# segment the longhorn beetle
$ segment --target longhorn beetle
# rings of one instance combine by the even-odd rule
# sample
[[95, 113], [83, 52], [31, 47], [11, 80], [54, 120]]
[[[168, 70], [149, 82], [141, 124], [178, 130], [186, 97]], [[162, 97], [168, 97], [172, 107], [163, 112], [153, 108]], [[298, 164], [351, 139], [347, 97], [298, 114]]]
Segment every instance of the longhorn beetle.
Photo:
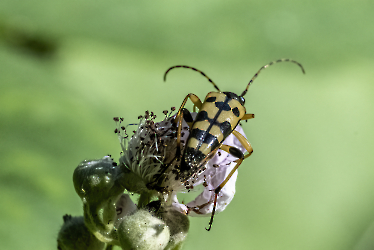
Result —
[[[190, 128], [190, 132], [182, 157], [179, 171], [180, 179], [184, 182], [203, 167], [215, 154], [219, 148], [238, 158], [235, 166], [222, 183], [214, 190], [215, 194], [214, 203], [211, 217], [207, 231], [211, 230], [216, 207], [217, 198], [220, 191], [231, 177], [242, 162], [245, 159], [251, 155], [253, 150], [247, 139], [241, 134], [234, 130], [240, 121], [254, 118], [254, 114], [247, 114], [244, 106], [245, 102], [244, 96], [247, 92], [250, 85], [262, 70], [276, 63], [285, 62], [291, 62], [297, 64], [305, 75], [304, 67], [296, 61], [289, 59], [279, 59], [261, 67], [248, 83], [247, 86], [240, 96], [230, 92], [222, 92], [214, 82], [203, 72], [193, 67], [182, 65], [171, 66], [164, 74], [164, 81], [166, 81], [166, 77], [169, 71], [175, 68], [188, 68], [200, 73], [212, 83], [214, 87], [218, 92], [209, 92], [203, 102], [193, 93], [188, 94], [184, 99], [178, 111], [175, 121], [178, 127], [177, 136], [177, 156], [181, 154], [180, 152], [182, 121], [184, 119]], [[245, 155], [238, 149], [232, 146], [222, 144], [223, 142], [231, 133], [236, 137], [246, 150], [247, 154]], [[189, 111], [183, 107], [189, 98], [199, 110], [199, 111], [194, 121]]]

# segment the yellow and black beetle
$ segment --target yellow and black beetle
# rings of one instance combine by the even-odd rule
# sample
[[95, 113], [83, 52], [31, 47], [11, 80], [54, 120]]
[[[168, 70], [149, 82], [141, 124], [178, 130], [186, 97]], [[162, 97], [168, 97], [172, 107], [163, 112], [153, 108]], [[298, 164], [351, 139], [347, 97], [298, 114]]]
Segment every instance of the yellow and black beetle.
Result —
[[[254, 114], [247, 114], [244, 106], [245, 102], [244, 96], [253, 80], [257, 77], [260, 71], [275, 63], [284, 62], [291, 62], [296, 64], [301, 68], [303, 73], [305, 73], [304, 69], [301, 64], [296, 61], [289, 59], [279, 59], [261, 67], [248, 83], [246, 88], [240, 96], [230, 92], [221, 92], [217, 85], [203, 72], [193, 67], [182, 65], [171, 66], [164, 74], [164, 81], [169, 71], [175, 68], [188, 68], [200, 73], [210, 81], [218, 92], [212, 92], [208, 93], [203, 103], [195, 94], [190, 93], [184, 99], [175, 119], [178, 127], [177, 138], [177, 155], [180, 155], [180, 146], [182, 123], [183, 118], [190, 127], [190, 133], [182, 156], [179, 174], [181, 181], [186, 181], [195, 173], [196, 173], [214, 156], [218, 149], [224, 150], [238, 159], [235, 166], [222, 183], [214, 190], [215, 194], [214, 204], [211, 218], [209, 224], [209, 228], [205, 229], [209, 231], [213, 222], [217, 199], [218, 194], [245, 158], [249, 157], [252, 154], [253, 150], [247, 139], [241, 134], [234, 130], [240, 121], [254, 118]], [[247, 151], [246, 156], [238, 149], [232, 146], [221, 144], [231, 133], [235, 136]], [[194, 121], [189, 111], [183, 107], [189, 98], [199, 110], [199, 111]]]

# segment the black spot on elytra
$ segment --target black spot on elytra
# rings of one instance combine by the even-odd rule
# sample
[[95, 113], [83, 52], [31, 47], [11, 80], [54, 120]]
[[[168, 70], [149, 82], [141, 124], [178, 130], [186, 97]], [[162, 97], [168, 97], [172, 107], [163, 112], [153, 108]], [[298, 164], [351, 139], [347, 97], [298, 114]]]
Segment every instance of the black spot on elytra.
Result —
[[195, 119], [195, 122], [202, 121], [204, 121], [209, 120], [208, 115], [209, 114], [205, 111], [204, 110], [200, 111]]
[[239, 117], [240, 113], [239, 109], [236, 107], [232, 109], [233, 114], [238, 117]]
[[231, 134], [232, 133], [231, 124], [227, 121], [224, 122], [219, 125], [219, 126], [222, 133], [224, 137], [225, 138]]
[[186, 122], [189, 123], [193, 122], [193, 119], [190, 113], [187, 109], [182, 109], [183, 113], [183, 117]]
[[216, 102], [215, 104], [217, 108], [224, 111], [228, 111], [232, 109], [231, 108], [230, 105], [226, 102]]
[[197, 139], [198, 141], [202, 141], [205, 136], [206, 132], [206, 131], [198, 129], [199, 128], [196, 128], [192, 130], [190, 136], [191, 137]]

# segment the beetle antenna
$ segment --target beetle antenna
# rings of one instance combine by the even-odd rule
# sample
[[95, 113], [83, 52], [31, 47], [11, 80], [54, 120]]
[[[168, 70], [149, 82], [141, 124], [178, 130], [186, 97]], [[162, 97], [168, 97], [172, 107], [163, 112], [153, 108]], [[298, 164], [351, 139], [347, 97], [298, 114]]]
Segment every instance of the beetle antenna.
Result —
[[171, 67], [165, 72], [164, 77], [164, 81], [166, 81], [166, 76], [169, 71], [175, 68], [188, 68], [200, 73], [206, 78], [208, 79], [208, 81], [212, 83], [215, 89], [216, 89], [220, 92], [221, 92], [217, 85], [203, 72], [195, 68], [189, 66], [183, 65], [176, 65]]
[[242, 98], [247, 92], [249, 87], [254, 80], [255, 79], [257, 78], [259, 73], [264, 69], [276, 63], [285, 62], [291, 62], [297, 64], [301, 69], [304, 74], [305, 74], [305, 71], [302, 65], [298, 62], [294, 60], [286, 58], [287, 59], [280, 59], [273, 61], [266, 65], [265, 65], [259, 69], [255, 75], [252, 78], [249, 82], [246, 88], [241, 95]]

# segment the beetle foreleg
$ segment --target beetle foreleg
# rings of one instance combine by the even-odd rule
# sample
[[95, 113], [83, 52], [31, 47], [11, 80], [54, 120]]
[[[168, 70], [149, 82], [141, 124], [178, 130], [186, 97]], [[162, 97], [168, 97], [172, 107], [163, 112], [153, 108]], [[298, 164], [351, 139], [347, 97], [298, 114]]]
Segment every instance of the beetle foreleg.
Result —
[[246, 120], [254, 118], [256, 116], [253, 114], [245, 114], [242, 118], [241, 120]]
[[[189, 93], [184, 99], [179, 109], [177, 114], [176, 119], [180, 118], [182, 110], [184, 107], [188, 99], [188, 97], [199, 110], [201, 109], [202, 103], [198, 96], [192, 93]], [[176, 120], [177, 122], [179, 121], [177, 120]]]
[[188, 99], [188, 97], [199, 110], [201, 109], [202, 103], [198, 96], [194, 94], [190, 93], [184, 99], [180, 107], [176, 116], [175, 121], [177, 124], [178, 129], [177, 132], [177, 156], [180, 155], [180, 148], [181, 134], [183, 117], [185, 116], [186, 121], [190, 128], [192, 126], [193, 120], [191, 115], [189, 111], [186, 109], [184, 107]]
[[182, 123], [183, 119], [185, 120], [189, 128], [191, 128], [193, 123], [193, 119], [191, 113], [187, 110], [188, 109], [182, 108], [180, 116], [178, 122], [177, 142], [177, 149], [176, 154], [179, 158], [181, 152], [180, 148], [181, 148], [180, 144], [181, 142], [181, 137]]

